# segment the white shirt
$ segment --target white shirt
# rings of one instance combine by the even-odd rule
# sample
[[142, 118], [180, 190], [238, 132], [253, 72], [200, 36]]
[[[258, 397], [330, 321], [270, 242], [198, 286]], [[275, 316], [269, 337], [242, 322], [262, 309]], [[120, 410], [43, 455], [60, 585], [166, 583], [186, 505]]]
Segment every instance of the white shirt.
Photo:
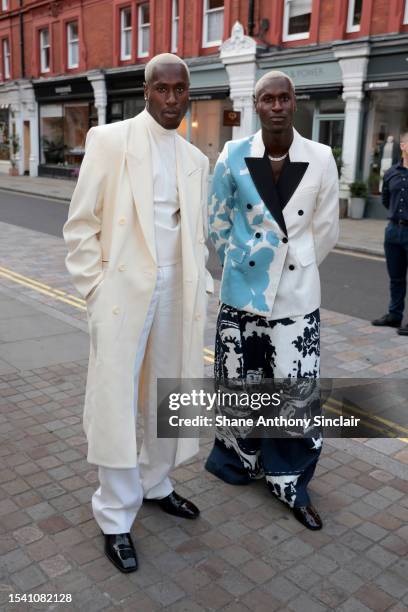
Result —
[[146, 110], [147, 125], [150, 139], [153, 179], [154, 220], [155, 224], [156, 250], [158, 266], [174, 265], [181, 260], [181, 235], [180, 210], [177, 183], [176, 150], [176, 130], [170, 130], [163, 128]]

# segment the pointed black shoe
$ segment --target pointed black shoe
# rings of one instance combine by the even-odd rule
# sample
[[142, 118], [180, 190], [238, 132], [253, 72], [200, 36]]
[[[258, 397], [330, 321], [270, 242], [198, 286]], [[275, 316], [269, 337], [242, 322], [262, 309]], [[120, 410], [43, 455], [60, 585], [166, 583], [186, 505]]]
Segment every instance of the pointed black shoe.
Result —
[[124, 573], [128, 573], [136, 571], [138, 568], [138, 561], [135, 548], [132, 541], [129, 533], [125, 533], [123, 534], [112, 534], [110, 535], [104, 534], [105, 540], [105, 553], [108, 558], [115, 566], [119, 570]]
[[174, 490], [171, 494], [166, 497], [161, 499], [145, 499], [144, 502], [155, 502], [160, 506], [162, 510], [169, 514], [184, 518], [195, 519], [199, 516], [200, 512], [198, 508], [193, 503], [177, 494]]
[[319, 515], [313, 506], [309, 505], [310, 506], [303, 506], [295, 507], [292, 509], [294, 517], [302, 524], [307, 528], [311, 530], [320, 530], [323, 525], [321, 519]]

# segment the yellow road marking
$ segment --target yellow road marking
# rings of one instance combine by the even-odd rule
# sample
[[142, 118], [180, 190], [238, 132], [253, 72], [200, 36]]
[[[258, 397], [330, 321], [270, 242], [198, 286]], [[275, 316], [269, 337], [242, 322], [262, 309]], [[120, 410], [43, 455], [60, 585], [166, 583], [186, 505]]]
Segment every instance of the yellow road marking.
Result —
[[[30, 287], [52, 297], [56, 297], [58, 299], [65, 298], [60, 301], [66, 301], [71, 305], [73, 301], [81, 306], [84, 306], [86, 302], [82, 299], [61, 290], [53, 288], [32, 278], [23, 275], [6, 268], [0, 266], [0, 275], [22, 285]], [[85, 307], [80, 309], [85, 310]]]
[[338, 406], [343, 406], [356, 413], [362, 416], [369, 416], [370, 418], [390, 427], [392, 427], [400, 431], [401, 433], [408, 434], [408, 428], [402, 426], [382, 417], [376, 415], [372, 415], [365, 411], [353, 406], [348, 406], [339, 401], [334, 398], [331, 398], [328, 400]]
[[59, 290], [58, 292], [47, 285], [38, 282], [18, 274], [7, 270], [7, 269], [0, 267], [0, 276], [1, 276], [18, 284], [34, 290], [38, 292], [63, 302], [73, 306], [81, 310], [85, 311], [86, 307], [81, 304], [86, 302]]

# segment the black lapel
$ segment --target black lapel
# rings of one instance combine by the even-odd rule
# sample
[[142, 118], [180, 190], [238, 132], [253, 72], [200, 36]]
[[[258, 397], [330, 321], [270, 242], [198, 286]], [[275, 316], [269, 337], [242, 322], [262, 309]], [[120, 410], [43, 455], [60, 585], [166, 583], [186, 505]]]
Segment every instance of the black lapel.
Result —
[[252, 157], [245, 157], [245, 161], [251, 176], [259, 195], [275, 219], [286, 236], [287, 236], [287, 231], [285, 221], [283, 215], [278, 192], [273, 180], [272, 171], [268, 157], [266, 156], [260, 158]]
[[291, 162], [288, 157], [287, 157], [281, 171], [277, 185], [277, 190], [282, 209], [282, 211], [293, 195], [302, 179], [308, 167], [309, 163], [307, 162]]

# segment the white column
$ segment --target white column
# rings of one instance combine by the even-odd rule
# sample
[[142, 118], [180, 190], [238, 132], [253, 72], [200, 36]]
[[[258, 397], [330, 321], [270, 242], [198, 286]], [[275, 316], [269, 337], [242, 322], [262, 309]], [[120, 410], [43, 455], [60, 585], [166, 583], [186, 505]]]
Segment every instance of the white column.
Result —
[[11, 107], [12, 112], [11, 117], [11, 126], [10, 135], [15, 134], [17, 139], [18, 147], [17, 145], [18, 150], [14, 156], [15, 161], [19, 176], [24, 174], [24, 134], [23, 115], [21, 105], [17, 105], [13, 104]]
[[233, 110], [241, 112], [241, 125], [233, 128], [233, 138], [236, 139], [248, 136], [254, 132], [255, 126], [255, 113], [252, 98], [254, 91], [256, 79], [256, 43], [254, 39], [244, 35], [244, 30], [242, 25], [237, 21], [232, 28], [231, 37], [224, 42], [220, 48], [220, 59], [224, 64], [228, 74], [230, 86], [230, 97], [233, 103]]
[[[23, 111], [23, 122], [28, 120], [30, 131], [30, 146], [29, 169], [29, 176], [38, 176], [39, 154], [39, 137], [38, 114], [38, 106], [36, 101], [34, 89], [30, 81], [22, 81], [20, 84], [20, 88]], [[22, 159], [24, 164], [24, 155], [22, 149]]]
[[98, 115], [98, 124], [102, 125], [106, 123], [107, 99], [107, 95], [105, 77], [104, 73], [99, 71], [96, 71], [88, 73], [87, 78], [91, 83], [94, 91], [95, 105], [97, 109]]
[[345, 119], [342, 152], [343, 165], [340, 183], [342, 190], [348, 191], [348, 185], [354, 181], [356, 177], [360, 142], [361, 122], [362, 117], [364, 93], [363, 86], [366, 76], [370, 50], [368, 44], [348, 44], [334, 49], [334, 54], [340, 65], [343, 77], [343, 99], [345, 103]]

